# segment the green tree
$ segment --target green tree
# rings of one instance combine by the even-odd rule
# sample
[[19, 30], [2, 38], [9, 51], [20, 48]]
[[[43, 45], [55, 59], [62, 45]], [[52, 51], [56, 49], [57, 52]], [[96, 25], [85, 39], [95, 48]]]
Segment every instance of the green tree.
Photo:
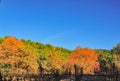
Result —
[[4, 38], [0, 37], [0, 44], [3, 42]]
[[111, 53], [110, 50], [100, 49], [98, 50], [96, 50], [99, 56], [99, 58], [100, 68], [102, 73], [106, 73], [108, 69], [110, 69], [112, 62], [113, 58]]
[[115, 46], [114, 46], [112, 50], [111, 49], [112, 54], [120, 54], [120, 43], [119, 43]]

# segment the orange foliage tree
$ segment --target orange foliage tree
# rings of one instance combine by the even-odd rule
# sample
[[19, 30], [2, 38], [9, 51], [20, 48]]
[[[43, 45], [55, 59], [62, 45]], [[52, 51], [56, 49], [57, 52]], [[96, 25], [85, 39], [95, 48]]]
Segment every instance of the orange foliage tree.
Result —
[[[25, 47], [23, 43], [21, 43], [23, 42], [19, 40], [14, 37], [9, 37], [5, 38], [5, 39], [0, 46], [0, 56], [4, 64], [10, 67], [12, 67], [12, 71], [13, 73], [13, 68], [18, 67], [18, 63], [21, 63], [19, 62], [23, 59], [21, 59], [22, 53], [21, 52], [24, 47]], [[17, 69], [18, 71], [18, 68]]]
[[[0, 60], [1, 60], [0, 64], [3, 64], [10, 67], [12, 72], [13, 73], [17, 73], [17, 74], [21, 73], [25, 73], [29, 66], [30, 72], [31, 70], [35, 70], [36, 67], [38, 70], [37, 57], [38, 57], [37, 54], [32, 47], [25, 46], [23, 42], [19, 40], [14, 37], [7, 37], [2, 43], [1, 45], [0, 43]], [[32, 71], [34, 72], [36, 71]]]
[[74, 64], [75, 64], [80, 67], [83, 68], [83, 72], [86, 73], [93, 73], [95, 68], [98, 69], [99, 69], [99, 64], [97, 60], [98, 60], [98, 56], [95, 51], [89, 48], [80, 48], [82, 47], [78, 48], [72, 52], [66, 63], [67, 67], [71, 69], [73, 73], [74, 68]]

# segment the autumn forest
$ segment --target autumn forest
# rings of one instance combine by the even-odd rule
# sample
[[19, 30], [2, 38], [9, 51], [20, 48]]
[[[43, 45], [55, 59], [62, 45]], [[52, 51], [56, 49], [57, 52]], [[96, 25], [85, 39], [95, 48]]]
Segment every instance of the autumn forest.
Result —
[[17, 74], [25, 74], [27, 73], [38, 74], [39, 66], [41, 66], [44, 68], [44, 72], [45, 74], [49, 74], [52, 73], [53, 70], [58, 70], [60, 73], [61, 74], [65, 72], [67, 70], [71, 70], [71, 73], [74, 74], [74, 65], [76, 65], [79, 67], [83, 68], [83, 73], [86, 74], [94, 74], [95, 71], [100, 72], [98, 71], [102, 71], [106, 68], [109, 68], [110, 63], [117, 59], [113, 57], [115, 56], [119, 56], [120, 54], [120, 44], [117, 45], [110, 50], [100, 49], [83, 48], [79, 46], [77, 46], [75, 50], [71, 50], [64, 48], [60, 47], [56, 47], [50, 44], [43, 44], [39, 42], [35, 42], [30, 40], [18, 39], [15, 37], [9, 36], [7, 36], [3, 38], [1, 36], [0, 41], [0, 70], [8, 73]]

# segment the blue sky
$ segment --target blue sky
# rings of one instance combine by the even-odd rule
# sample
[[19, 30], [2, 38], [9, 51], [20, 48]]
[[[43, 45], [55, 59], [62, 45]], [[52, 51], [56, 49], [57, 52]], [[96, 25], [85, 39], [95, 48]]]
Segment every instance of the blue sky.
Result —
[[87, 47], [89, 47], [95, 49], [101, 48], [104, 49], [110, 49], [114, 46], [120, 42], [120, 0], [1, 0], [0, 11], [0, 36], [2, 37], [10, 35], [11, 36], [15, 36], [20, 39], [22, 38], [27, 39], [33, 40], [34, 41], [38, 41], [44, 43], [44, 44], [49, 43], [56, 46], [64, 47], [70, 49], [75, 49], [76, 46]]

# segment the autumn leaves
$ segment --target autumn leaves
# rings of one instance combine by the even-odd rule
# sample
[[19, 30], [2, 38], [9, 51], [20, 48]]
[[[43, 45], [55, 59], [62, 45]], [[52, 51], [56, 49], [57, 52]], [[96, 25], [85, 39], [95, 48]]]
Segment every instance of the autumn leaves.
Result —
[[8, 68], [8, 70], [12, 73], [18, 73], [16, 74], [21, 73], [26, 73], [26, 72], [28, 68], [30, 72], [31, 71], [35, 72], [38, 67], [38, 65], [36, 61], [38, 58], [37, 52], [35, 52], [33, 48], [28, 46], [25, 46], [23, 42], [19, 40], [14, 37], [9, 37], [5, 38], [5, 40], [1, 43], [0, 48], [0, 61], [3, 66], [7, 66], [4, 68]]
[[[47, 73], [51, 73], [52, 70], [58, 70], [62, 73], [65, 69], [70, 69], [73, 73], [74, 65], [75, 64], [80, 67], [83, 68], [85, 74], [86, 73], [93, 73], [95, 68], [99, 69], [98, 56], [95, 51], [89, 48], [79, 48], [75, 50], [70, 53], [69, 54], [66, 50], [65, 52], [60, 51], [64, 49], [59, 49], [55, 47], [50, 47], [46, 48], [47, 46], [46, 47], [42, 46], [39, 47], [37, 44], [37, 46], [29, 44], [24, 41], [19, 40], [14, 37], [8, 37], [4, 39], [0, 45], [0, 66], [5, 67], [4, 70], [8, 70], [9, 72], [14, 73], [20, 74], [29, 72], [30, 73], [37, 73], [38, 71], [39, 64], [41, 64], [44, 69], [44, 72]], [[49, 49], [50, 48], [52, 49]], [[6, 68], [8, 69], [5, 69]]]
[[78, 49], [77, 49], [71, 53], [71, 54], [67, 61], [67, 64], [69, 68], [73, 67], [74, 65], [75, 64], [80, 67], [83, 68], [85, 74], [86, 73], [93, 73], [94, 72], [94, 68], [100, 69], [99, 68], [99, 63], [97, 62], [98, 60], [98, 56], [95, 51], [89, 48], [80, 48]]

